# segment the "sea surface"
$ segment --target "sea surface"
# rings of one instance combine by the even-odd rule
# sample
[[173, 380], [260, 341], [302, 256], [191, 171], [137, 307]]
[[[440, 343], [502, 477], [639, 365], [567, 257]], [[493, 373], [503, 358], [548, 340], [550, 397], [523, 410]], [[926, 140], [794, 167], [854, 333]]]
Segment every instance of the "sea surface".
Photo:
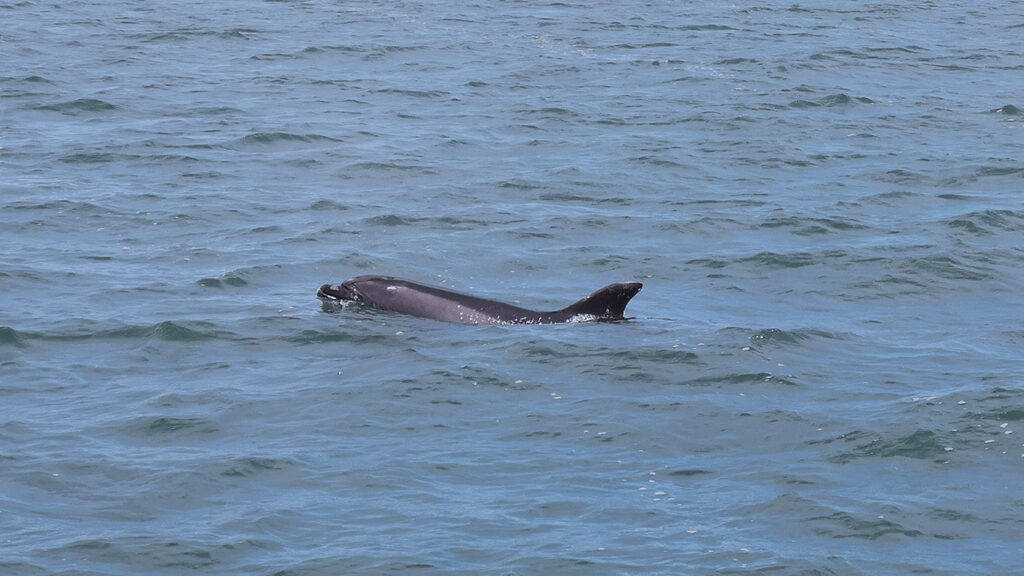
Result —
[[[0, 575], [526, 575], [741, 574], [874, 576], [1023, 574], [1024, 565], [1024, 2], [688, 2], [184, 1], [180, 2], [0, 0]], [[315, 296], [318, 285], [364, 274], [393, 275], [541, 310], [561, 308], [611, 281], [642, 281], [624, 322], [533, 326], [462, 326], [353, 306], [325, 308]]]

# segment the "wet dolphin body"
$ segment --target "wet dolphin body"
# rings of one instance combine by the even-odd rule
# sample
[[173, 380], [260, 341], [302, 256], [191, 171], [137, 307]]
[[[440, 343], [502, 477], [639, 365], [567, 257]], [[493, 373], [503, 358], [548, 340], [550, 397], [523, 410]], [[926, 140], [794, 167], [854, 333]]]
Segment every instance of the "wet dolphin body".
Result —
[[627, 282], [611, 284], [600, 289], [564, 309], [548, 312], [539, 312], [496, 301], [476, 297], [440, 288], [385, 276], [368, 275], [352, 278], [340, 284], [324, 284], [316, 295], [325, 302], [339, 302], [352, 301], [365, 303], [382, 309], [443, 321], [466, 324], [547, 324], [596, 320], [621, 320], [627, 303], [641, 290], [642, 284], [638, 282]]

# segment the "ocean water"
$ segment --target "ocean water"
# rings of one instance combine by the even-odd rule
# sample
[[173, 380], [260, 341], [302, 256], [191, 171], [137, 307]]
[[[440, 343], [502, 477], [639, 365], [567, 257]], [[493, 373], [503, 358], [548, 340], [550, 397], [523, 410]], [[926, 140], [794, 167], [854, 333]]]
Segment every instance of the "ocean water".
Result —
[[[1024, 2], [926, 3], [436, 2], [215, 1], [165, 3], [0, 1], [0, 575], [256, 574], [570, 574], [991, 575], [1024, 571], [1024, 42]], [[327, 309], [314, 296], [319, 285], [362, 274], [391, 274], [539, 309], [559, 308], [612, 281], [645, 283], [621, 323], [468, 327], [359, 308]]]

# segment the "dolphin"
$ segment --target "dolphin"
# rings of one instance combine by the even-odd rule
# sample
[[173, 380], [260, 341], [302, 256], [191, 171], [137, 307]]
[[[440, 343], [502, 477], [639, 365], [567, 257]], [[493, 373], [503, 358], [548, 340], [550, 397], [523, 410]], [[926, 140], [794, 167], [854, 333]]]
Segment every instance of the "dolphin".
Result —
[[327, 304], [351, 301], [364, 303], [383, 309], [447, 322], [476, 325], [515, 324], [549, 324], [598, 320], [599, 321], [622, 320], [626, 304], [643, 288], [640, 282], [625, 282], [609, 284], [564, 309], [548, 312], [539, 312], [500, 302], [387, 276], [367, 275], [352, 278], [340, 284], [325, 284], [318, 289], [317, 296]]

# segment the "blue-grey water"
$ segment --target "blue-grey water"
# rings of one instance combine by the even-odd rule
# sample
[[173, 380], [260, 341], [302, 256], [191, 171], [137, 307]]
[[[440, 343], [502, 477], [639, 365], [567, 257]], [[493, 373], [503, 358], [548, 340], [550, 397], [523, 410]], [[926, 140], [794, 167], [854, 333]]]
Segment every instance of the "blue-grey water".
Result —
[[[1024, 562], [1024, 10], [1022, 2], [482, 2], [185, 1], [171, 2], [1, 0], [0, 22], [0, 575], [257, 574], [580, 574], [983, 575], [1022, 573]], [[643, 281], [625, 323], [471, 328], [360, 308], [327, 309], [314, 297], [318, 285], [362, 274], [390, 274], [542, 309], [559, 308], [612, 281]]]

